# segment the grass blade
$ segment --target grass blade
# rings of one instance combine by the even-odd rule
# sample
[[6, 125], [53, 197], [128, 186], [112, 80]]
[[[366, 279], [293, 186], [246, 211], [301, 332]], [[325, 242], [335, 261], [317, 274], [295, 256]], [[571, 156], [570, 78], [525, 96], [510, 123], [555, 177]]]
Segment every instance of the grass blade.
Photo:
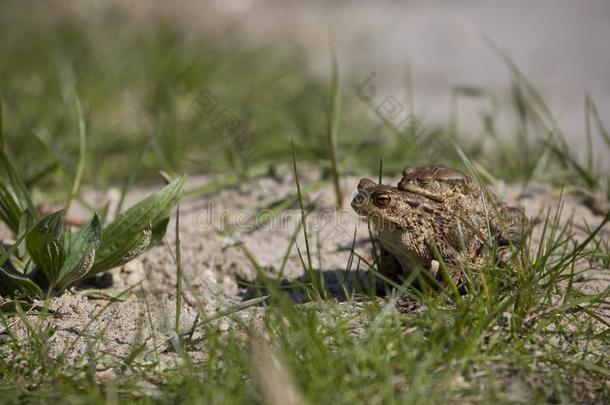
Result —
[[80, 187], [85, 166], [86, 158], [87, 137], [86, 136], [86, 127], [80, 100], [76, 96], [76, 106], [78, 122], [79, 146], [79, 155], [76, 173], [71, 190], [69, 194], [65, 209], [68, 211], [74, 198], [78, 194]]
[[341, 108], [342, 102], [341, 97], [338, 64], [336, 50], [331, 40], [332, 73], [331, 80], [330, 97], [328, 111], [328, 126], [327, 133], [333, 183], [337, 207], [343, 207], [343, 196], [340, 184], [340, 177], [338, 165], [337, 149], [339, 135], [341, 124]]
[[6, 153], [3, 137], [0, 141], [0, 217], [14, 233], [18, 233], [19, 222], [24, 211], [29, 209], [35, 216], [37, 211], [32, 201], [28, 190], [20, 177], [10, 162]]
[[182, 272], [183, 274], [181, 255], [180, 227], [180, 207], [178, 206], [176, 211], [175, 240], [175, 250], [176, 276], [176, 307], [175, 326], [175, 330], [176, 334], [180, 334], [181, 316], [182, 292]]
[[293, 165], [295, 180], [296, 185], [301, 216], [301, 220], [306, 247], [307, 260], [308, 260], [307, 264], [309, 269], [312, 269], [312, 264], [311, 253], [309, 244], [307, 228], [306, 219], [306, 213], [305, 213], [303, 200], [297, 168], [296, 157], [294, 147], [294, 141], [292, 147], [292, 153]]

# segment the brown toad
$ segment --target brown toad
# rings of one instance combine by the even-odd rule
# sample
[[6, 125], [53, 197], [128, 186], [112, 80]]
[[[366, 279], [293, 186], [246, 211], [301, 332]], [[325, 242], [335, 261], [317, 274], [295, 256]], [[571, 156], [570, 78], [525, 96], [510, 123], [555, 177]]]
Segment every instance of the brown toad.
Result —
[[[438, 272], [439, 263], [436, 259], [440, 258], [446, 265], [453, 280], [459, 282], [463, 281], [465, 265], [476, 266], [483, 262], [486, 253], [494, 240], [497, 244], [500, 257], [504, 257], [511, 252], [511, 245], [520, 246], [524, 227], [528, 222], [522, 212], [501, 202], [494, 194], [460, 171], [441, 165], [427, 165], [415, 167], [405, 167], [402, 178], [397, 187], [378, 184], [366, 177], [358, 183], [358, 192], [351, 204], [357, 213], [370, 219], [381, 243], [380, 272], [394, 281], [402, 281], [413, 273], [418, 285], [436, 285], [443, 280], [442, 272]], [[414, 273], [417, 268], [424, 271]], [[438, 255], [434, 253], [436, 247]]]

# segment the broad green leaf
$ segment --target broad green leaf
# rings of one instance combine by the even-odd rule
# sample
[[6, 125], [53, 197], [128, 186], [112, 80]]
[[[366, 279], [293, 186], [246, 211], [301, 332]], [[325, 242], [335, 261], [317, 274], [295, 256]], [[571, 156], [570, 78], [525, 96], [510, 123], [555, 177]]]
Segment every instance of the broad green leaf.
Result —
[[164, 219], [152, 228], [152, 233], [150, 247], [151, 248], [161, 243], [166, 233], [170, 220], [169, 216]]
[[122, 265], [130, 261], [145, 252], [150, 247], [153, 233], [151, 224], [150, 224], [142, 230], [123, 235], [124, 243], [120, 245], [116, 245], [112, 253], [107, 255], [101, 260], [97, 259], [87, 275], [90, 276]]
[[18, 290], [24, 291], [27, 295], [35, 295], [39, 297], [43, 297], [43, 293], [39, 286], [34, 283], [30, 278], [16, 270], [10, 261], [6, 260], [0, 267], [0, 292], [7, 294], [11, 294]]
[[13, 265], [9, 260], [10, 256], [14, 254], [25, 238], [25, 236], [19, 238], [7, 251], [0, 243], [0, 293], [11, 294], [17, 290], [21, 290], [28, 294], [34, 294], [40, 297], [43, 297], [43, 292], [30, 278], [15, 269]]
[[96, 251], [100, 244], [101, 240], [101, 224], [97, 213], [89, 225], [70, 235], [66, 248], [66, 259], [60, 272], [58, 282], [59, 288], [64, 288], [86, 276], [93, 265], [95, 259]]
[[0, 218], [13, 232], [17, 232], [18, 230], [20, 219], [22, 215], [22, 210], [18, 203], [15, 199], [14, 196], [9, 190], [4, 182], [0, 178]]
[[[19, 226], [17, 235], [17, 239], [20, 239], [26, 235], [28, 231], [32, 228], [35, 222], [34, 217], [28, 208], [23, 213], [21, 218], [19, 222]], [[20, 244], [19, 249], [18, 247], [17, 253], [18, 257], [23, 260], [27, 254], [26, 244]]]
[[[180, 177], [159, 191], [140, 202], [123, 213], [113, 222], [104, 229], [101, 244], [98, 250], [95, 263], [89, 274], [91, 275], [128, 262], [127, 257], [135, 258], [134, 252], [142, 253], [150, 247], [151, 240], [157, 240], [159, 234], [167, 225], [163, 226], [172, 208], [180, 199], [185, 178]], [[142, 245], [147, 239], [148, 245]]]
[[27, 250], [38, 269], [45, 276], [51, 287], [55, 286], [65, 261], [64, 238], [63, 232], [64, 228], [64, 211], [62, 210], [55, 213], [43, 217], [34, 227], [29, 233], [26, 238]]
[[126, 240], [131, 241], [116, 251], [114, 255], [109, 257], [105, 260], [97, 261], [88, 275], [92, 275], [124, 264], [150, 249], [160, 243], [163, 239], [166, 233], [169, 222], [169, 216], [154, 226], [149, 224], [143, 231], [130, 235], [126, 235]]

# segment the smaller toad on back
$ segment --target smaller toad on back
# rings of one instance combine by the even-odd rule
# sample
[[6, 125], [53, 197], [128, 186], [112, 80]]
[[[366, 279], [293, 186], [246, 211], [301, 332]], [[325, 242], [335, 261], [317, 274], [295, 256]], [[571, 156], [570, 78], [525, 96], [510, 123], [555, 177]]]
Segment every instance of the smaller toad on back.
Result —
[[426, 165], [415, 167], [404, 167], [402, 178], [396, 187], [379, 184], [365, 177], [358, 183], [358, 192], [351, 204], [357, 213], [370, 219], [381, 243], [380, 271], [387, 277], [399, 282], [405, 279], [417, 268], [423, 269], [419, 282], [436, 280], [442, 283], [443, 277], [437, 270], [438, 266], [434, 250], [438, 250], [438, 254], [449, 269], [452, 277], [456, 282], [462, 281], [465, 263], [474, 265], [481, 264], [491, 240], [495, 239], [501, 251], [499, 256], [504, 256], [511, 251], [510, 245], [520, 246], [523, 232], [527, 220], [522, 212], [499, 201], [495, 195], [460, 171], [441, 165]]

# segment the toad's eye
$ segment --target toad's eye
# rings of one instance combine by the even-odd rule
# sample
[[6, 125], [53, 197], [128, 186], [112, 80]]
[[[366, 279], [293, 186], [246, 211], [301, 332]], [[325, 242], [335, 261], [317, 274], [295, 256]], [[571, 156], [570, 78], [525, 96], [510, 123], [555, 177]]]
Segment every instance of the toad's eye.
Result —
[[378, 207], [382, 208], [387, 206], [390, 204], [391, 198], [389, 194], [385, 193], [381, 193], [373, 196], [373, 203]]

